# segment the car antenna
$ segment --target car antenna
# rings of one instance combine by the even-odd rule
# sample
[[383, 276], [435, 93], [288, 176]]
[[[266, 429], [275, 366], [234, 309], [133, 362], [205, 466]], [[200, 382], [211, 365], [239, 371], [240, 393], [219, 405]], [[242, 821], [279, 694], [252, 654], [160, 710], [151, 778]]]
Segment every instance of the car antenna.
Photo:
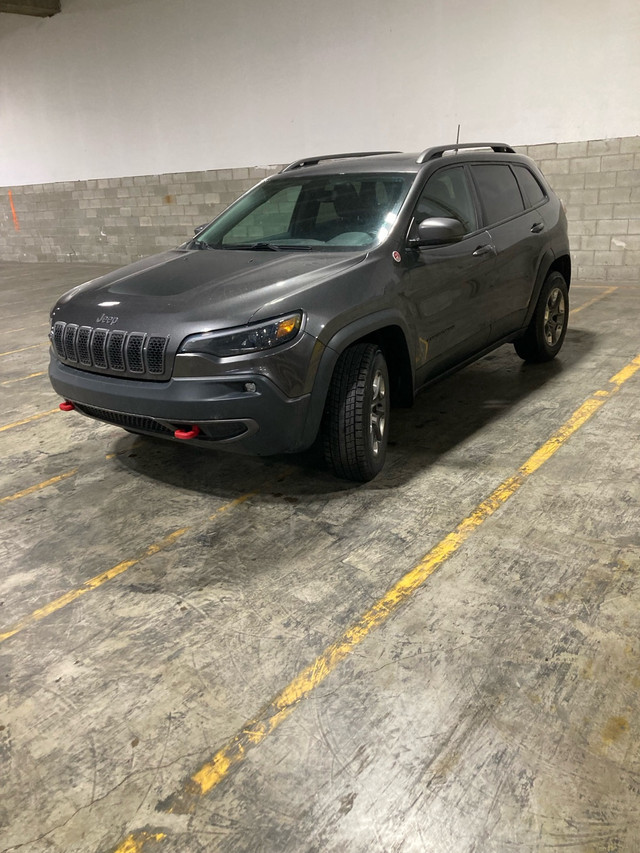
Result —
[[460, 130], [461, 126], [459, 123], [457, 127], [456, 147], [456, 151], [457, 153], [459, 143], [460, 135]]

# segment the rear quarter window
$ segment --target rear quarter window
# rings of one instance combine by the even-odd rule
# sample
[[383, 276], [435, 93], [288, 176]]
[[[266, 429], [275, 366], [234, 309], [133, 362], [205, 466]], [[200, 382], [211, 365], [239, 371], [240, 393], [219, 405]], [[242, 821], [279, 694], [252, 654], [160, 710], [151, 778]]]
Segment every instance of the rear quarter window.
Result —
[[502, 164], [483, 164], [481, 165], [472, 165], [471, 170], [475, 180], [485, 217], [485, 225], [489, 226], [523, 212], [525, 208], [521, 192], [515, 177], [510, 167]]
[[535, 207], [547, 198], [546, 194], [535, 177], [530, 170], [523, 166], [513, 166], [514, 170], [528, 207]]

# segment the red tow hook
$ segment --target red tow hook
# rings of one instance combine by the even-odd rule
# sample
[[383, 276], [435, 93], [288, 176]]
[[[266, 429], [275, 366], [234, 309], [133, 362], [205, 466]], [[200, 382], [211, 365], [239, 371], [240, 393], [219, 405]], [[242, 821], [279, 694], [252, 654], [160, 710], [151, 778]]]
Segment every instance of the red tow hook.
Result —
[[174, 437], [178, 439], [187, 440], [196, 438], [201, 432], [200, 428], [196, 425], [192, 425], [191, 430], [181, 429], [177, 429], [174, 433]]
[[65, 400], [65, 401], [59, 404], [59, 409], [66, 412], [75, 410], [75, 405], [71, 402], [67, 400]]

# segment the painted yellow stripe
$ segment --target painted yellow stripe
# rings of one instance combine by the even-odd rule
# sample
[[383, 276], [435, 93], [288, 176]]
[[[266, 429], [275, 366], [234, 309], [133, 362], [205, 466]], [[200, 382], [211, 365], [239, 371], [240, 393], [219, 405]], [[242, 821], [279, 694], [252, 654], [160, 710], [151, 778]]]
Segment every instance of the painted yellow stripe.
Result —
[[29, 487], [11, 495], [0, 498], [0, 504], [10, 502], [27, 496], [64, 480], [76, 474], [79, 469], [76, 468], [69, 471]]
[[40, 371], [24, 376], [4, 381], [0, 383], [0, 385], [5, 386], [18, 382], [24, 381], [29, 379], [46, 375], [46, 371]]
[[18, 353], [42, 346], [49, 346], [49, 342], [47, 341], [24, 347], [13, 350], [0, 353], [0, 357], [2, 356], [6, 356]]
[[44, 412], [38, 413], [19, 421], [0, 426], [0, 432], [24, 425], [32, 422], [44, 417], [60, 412], [59, 406], [55, 408]]
[[638, 355], [620, 371], [609, 380], [617, 389], [636, 373], [640, 368], [640, 355]]
[[117, 848], [117, 853], [141, 853], [144, 846], [162, 841], [167, 837], [164, 832], [154, 832], [142, 831], [127, 837]]
[[601, 290], [608, 285], [602, 283], [598, 284], [588, 284], [576, 282], [571, 282], [571, 290], [580, 289], [596, 289]]
[[[14, 333], [27, 330], [34, 327], [19, 327], [21, 328], [16, 328], [7, 330], [7, 331], [3, 333], [6, 334]], [[50, 324], [48, 323], [40, 323], [36, 325], [40, 327], [43, 326], [50, 326]], [[28, 312], [31, 313], [35, 313], [33, 312]]]
[[[132, 567], [138, 564], [144, 559], [168, 548], [192, 528], [187, 526], [174, 531], [159, 541], [146, 548], [139, 556], [122, 562], [88, 580], [78, 588], [71, 590], [28, 615], [0, 634], [0, 644], [14, 636], [26, 628], [65, 607], [87, 593], [98, 588], [108, 581], [122, 574]], [[219, 507], [209, 518], [213, 520], [219, 515], [241, 504], [257, 493], [252, 492], [243, 495]]]
[[243, 495], [220, 507], [209, 517], [209, 520], [213, 520], [218, 516], [240, 505], [249, 499], [257, 495], [259, 493], [255, 490]]
[[[12, 495], [0, 498], [0, 504], [18, 499], [29, 495], [33, 493], [75, 475], [79, 469], [74, 467], [74, 469], [27, 488]], [[106, 454], [104, 459], [109, 460], [121, 455], [125, 455], [138, 446], [135, 442], [130, 448], [114, 453]]]
[[570, 316], [572, 316], [600, 301], [619, 289], [616, 285], [609, 287], [601, 293], [574, 309], [570, 309]]
[[[187, 780], [177, 792], [158, 804], [157, 810], [173, 813], [192, 813], [199, 798], [220, 783], [235, 765], [243, 761], [250, 749], [258, 745], [286, 719], [306, 696], [323, 682], [332, 671], [377, 627], [383, 623], [420, 588], [433, 572], [461, 548], [468, 538], [512, 496], [532, 474], [554, 455], [575, 432], [590, 419], [619, 388], [640, 369], [640, 354], [610, 380], [610, 388], [596, 392], [578, 408], [566, 422], [510, 477], [502, 483], [468, 516], [449, 534], [433, 548], [351, 627], [335, 642], [326, 649], [253, 719], [249, 721], [208, 761]], [[123, 853], [122, 847], [116, 853]]]
[[138, 557], [124, 561], [92, 578], [87, 581], [80, 587], [70, 591], [28, 615], [0, 635], [0, 642], [7, 640], [34, 623], [43, 619], [105, 583], [123, 573], [143, 559], [167, 548], [191, 528], [185, 527], [173, 532], [158, 542], [151, 545]]

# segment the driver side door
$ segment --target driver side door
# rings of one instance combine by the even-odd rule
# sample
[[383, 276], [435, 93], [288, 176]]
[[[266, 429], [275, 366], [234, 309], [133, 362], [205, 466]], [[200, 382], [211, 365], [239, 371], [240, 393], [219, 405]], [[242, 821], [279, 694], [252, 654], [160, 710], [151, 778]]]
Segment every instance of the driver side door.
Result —
[[432, 217], [457, 218], [465, 227], [465, 236], [457, 242], [443, 245], [414, 247], [412, 260], [405, 272], [403, 286], [404, 295], [408, 299], [414, 320], [417, 341], [415, 354], [416, 382], [419, 387], [433, 376], [480, 350], [488, 344], [490, 328], [491, 275], [494, 269], [495, 253], [490, 234], [481, 228], [474, 195], [466, 168], [462, 165], [443, 167], [429, 177], [414, 210], [408, 237], [416, 236], [419, 222]]

